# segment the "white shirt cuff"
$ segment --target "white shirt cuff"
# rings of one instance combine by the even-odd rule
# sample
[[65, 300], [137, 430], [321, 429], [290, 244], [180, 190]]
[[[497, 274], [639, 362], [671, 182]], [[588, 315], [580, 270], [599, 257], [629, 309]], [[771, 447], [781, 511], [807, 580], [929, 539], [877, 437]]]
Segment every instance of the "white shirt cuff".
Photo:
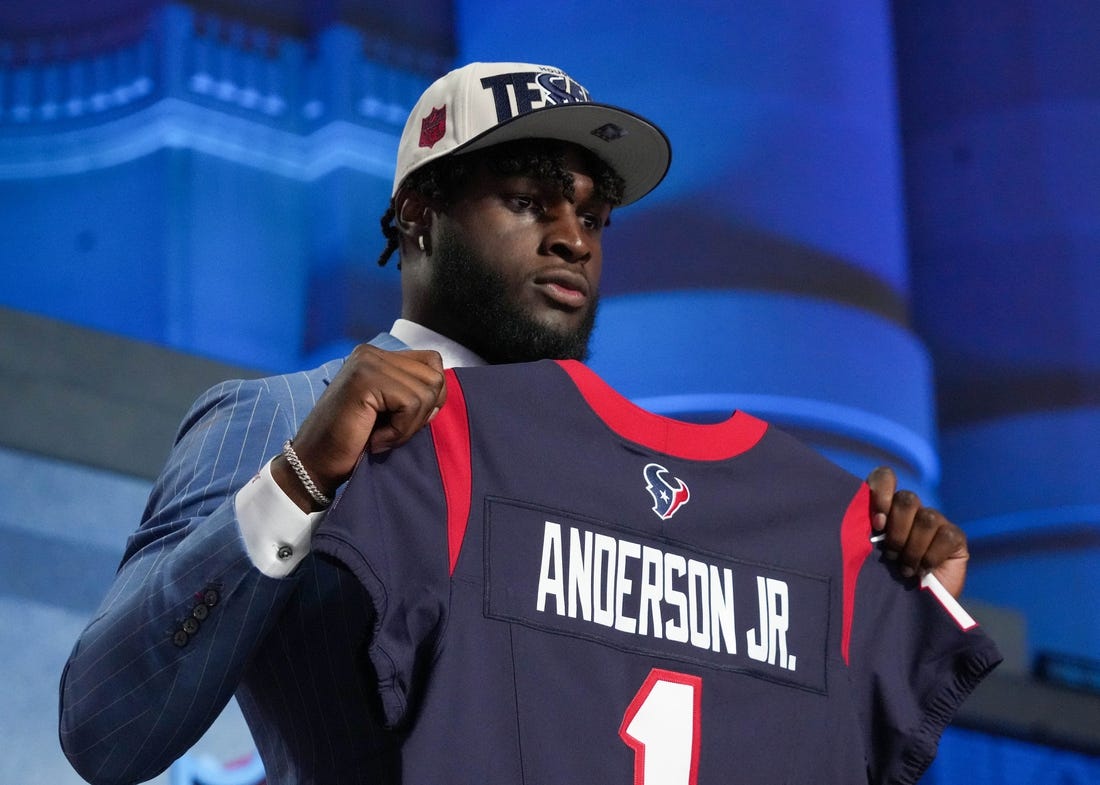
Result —
[[269, 462], [235, 495], [235, 509], [239, 527], [248, 554], [252, 562], [264, 575], [274, 578], [286, 578], [309, 552], [312, 533], [324, 518], [325, 511], [306, 514], [284, 493], [272, 476]]

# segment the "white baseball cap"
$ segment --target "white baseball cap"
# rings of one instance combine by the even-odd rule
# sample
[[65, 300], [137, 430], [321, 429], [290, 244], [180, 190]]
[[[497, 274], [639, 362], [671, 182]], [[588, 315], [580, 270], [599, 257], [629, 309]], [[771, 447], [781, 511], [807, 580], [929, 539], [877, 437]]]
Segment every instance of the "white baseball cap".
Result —
[[666, 175], [672, 154], [667, 138], [656, 125], [633, 113], [613, 106], [591, 102], [588, 91], [557, 67], [520, 63], [473, 63], [449, 72], [429, 86], [410, 113], [399, 143], [393, 195], [410, 172], [444, 156], [477, 150], [508, 141], [531, 138], [546, 138], [574, 143], [588, 149], [612, 168], [625, 182], [622, 204], [632, 203], [651, 191]]

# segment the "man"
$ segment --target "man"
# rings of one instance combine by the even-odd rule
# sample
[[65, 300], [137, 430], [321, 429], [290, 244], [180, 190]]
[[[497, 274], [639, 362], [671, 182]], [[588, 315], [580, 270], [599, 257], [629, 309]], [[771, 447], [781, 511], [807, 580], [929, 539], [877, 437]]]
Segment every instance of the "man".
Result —
[[[558, 69], [526, 64], [473, 64], [450, 73], [428, 88], [409, 117], [399, 148], [391, 207], [382, 221], [390, 253], [400, 252], [402, 315], [390, 332], [311, 372], [217, 386], [198, 400], [182, 424], [179, 437], [102, 607], [76, 644], [61, 680], [61, 744], [74, 767], [91, 782], [136, 782], [159, 774], [201, 735], [235, 692], [251, 728], [271, 783], [387, 782], [400, 752], [395, 734], [383, 728], [370, 664], [363, 653], [375, 616], [359, 584], [310, 552], [311, 536], [333, 496], [351, 473], [364, 450], [379, 452], [401, 445], [433, 418], [445, 402], [443, 367], [549, 358], [583, 358], [596, 307], [602, 258], [602, 232], [613, 208], [639, 199], [662, 180], [670, 158], [667, 140], [653, 124], [631, 113], [590, 102], [587, 91]], [[893, 472], [878, 469], [869, 479], [888, 548], [910, 572], [933, 569], [953, 593], [961, 591], [968, 551], [961, 531], [910, 493], [896, 493]]]

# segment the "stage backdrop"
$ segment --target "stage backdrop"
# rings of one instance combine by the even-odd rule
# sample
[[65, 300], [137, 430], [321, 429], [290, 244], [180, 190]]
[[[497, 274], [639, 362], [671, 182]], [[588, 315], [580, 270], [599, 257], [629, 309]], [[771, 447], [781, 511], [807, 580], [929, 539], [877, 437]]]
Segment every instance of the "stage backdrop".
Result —
[[[1100, 658], [1100, 483], [1100, 322], [1091, 313], [1100, 285], [1100, 51], [1093, 40], [1100, 8], [1089, 2], [716, 2], [563, 2], [530, 6], [488, 1], [117, 0], [95, 3], [10, 0], [0, 5], [0, 471], [0, 553], [11, 688], [0, 717], [11, 751], [0, 760], [0, 780], [74, 783], [56, 743], [56, 682], [69, 647], [103, 593], [188, 401], [217, 378], [304, 368], [342, 354], [392, 321], [399, 305], [396, 265], [376, 266], [398, 135], [407, 112], [424, 85], [454, 64], [480, 59], [544, 62], [564, 67], [598, 99], [635, 109], [666, 129], [675, 151], [668, 180], [644, 202], [617, 212], [608, 231], [602, 306], [591, 365], [644, 407], [701, 421], [741, 407], [792, 429], [859, 475], [882, 462], [969, 531], [974, 559], [966, 597], [1004, 632], [1005, 680], [969, 721], [980, 726], [1100, 753], [1096, 663]], [[946, 783], [965, 770], [971, 782], [1092, 782], [1100, 777], [1095, 758], [968, 732], [951, 733], [929, 782]], [[248, 737], [232, 709], [197, 751], [223, 761], [248, 756]], [[1078, 686], [1063, 693], [1048, 680], [1060, 675]]]

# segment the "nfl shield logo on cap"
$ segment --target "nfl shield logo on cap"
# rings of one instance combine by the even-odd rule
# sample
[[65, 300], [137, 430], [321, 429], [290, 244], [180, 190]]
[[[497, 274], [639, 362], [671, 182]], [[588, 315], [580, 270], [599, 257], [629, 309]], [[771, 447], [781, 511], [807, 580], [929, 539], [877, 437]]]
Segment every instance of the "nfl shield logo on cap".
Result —
[[446, 107], [435, 108], [427, 117], [422, 120], [420, 140], [419, 147], [431, 148], [442, 139], [446, 129]]

